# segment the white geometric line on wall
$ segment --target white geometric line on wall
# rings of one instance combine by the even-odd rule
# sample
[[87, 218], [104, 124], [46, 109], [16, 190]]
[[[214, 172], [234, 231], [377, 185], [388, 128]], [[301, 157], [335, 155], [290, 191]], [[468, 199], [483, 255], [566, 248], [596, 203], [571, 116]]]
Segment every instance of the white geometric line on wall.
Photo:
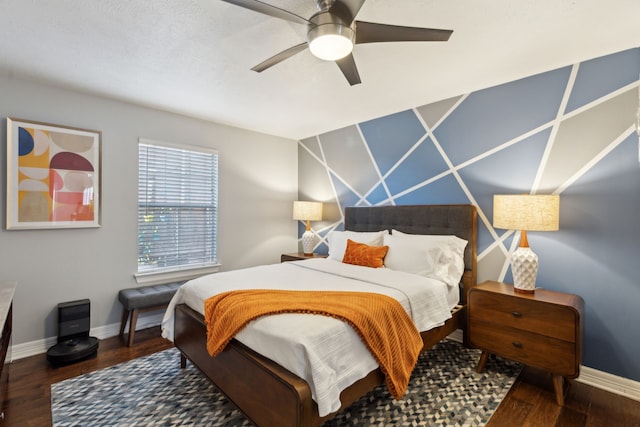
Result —
[[357, 124], [356, 126], [358, 133], [364, 144], [365, 149], [374, 168], [378, 177], [378, 181], [366, 192], [362, 199], [360, 199], [359, 204], [365, 202], [370, 205], [370, 204], [366, 198], [379, 186], [382, 185], [387, 196], [389, 199], [391, 195], [384, 178], [374, 157], [363, 133], [360, 124]]
[[[633, 119], [627, 112], [619, 115], [618, 111], [625, 111], [634, 101], [633, 90], [622, 93], [618, 96], [602, 102], [598, 101], [593, 103], [591, 108], [583, 111], [579, 114], [563, 120], [544, 174], [541, 186], [548, 188], [556, 188], [569, 179], [590, 162], [613, 140], [629, 126]], [[580, 147], [579, 151], [575, 149], [577, 143]], [[572, 152], [573, 156], [567, 156], [568, 152]]]
[[[327, 176], [327, 180], [332, 189], [333, 199], [342, 213], [342, 210], [334, 183], [331, 177], [331, 173], [330, 169], [327, 165], [325, 156], [319, 136], [315, 136], [318, 147], [323, 158], [319, 158], [314, 152], [301, 141], [298, 142], [298, 147], [302, 147], [310, 156], [322, 166]], [[338, 227], [342, 221], [342, 220], [319, 229], [311, 228], [312, 232], [318, 240], [313, 249], [314, 251], [323, 245], [329, 246], [326, 236]], [[297, 242], [301, 242], [302, 238], [300, 234]], [[326, 232], [324, 236], [322, 234], [326, 229]]]
[[[298, 146], [303, 148], [309, 155], [321, 164], [326, 167], [326, 164], [323, 159], [321, 159], [308, 147], [301, 141], [298, 141]], [[319, 141], [318, 140], [318, 145], [321, 149]], [[317, 135], [315, 139], [318, 139]]]
[[[331, 170], [332, 174], [333, 172], [333, 177], [334, 177], [350, 191], [360, 200], [363, 200], [363, 195], [361, 194], [357, 191], [344, 179], [333, 171]], [[334, 186], [334, 191], [336, 195], [336, 199], [338, 200], [338, 203], [340, 203], [337, 195], [337, 192]], [[340, 206], [341, 210], [342, 210], [343, 206]], [[329, 167], [328, 170], [330, 170]], [[368, 201], [367, 204], [369, 204]], [[367, 190], [370, 191], [372, 190]]]
[[329, 247], [328, 239], [327, 238], [330, 232], [336, 230], [342, 221], [337, 221], [339, 222], [334, 223], [327, 227], [323, 227], [315, 231], [312, 229], [318, 239], [318, 243], [314, 246], [314, 250], [318, 248], [323, 244]]
[[[431, 140], [440, 154], [449, 169], [472, 205], [477, 206], [477, 213], [479, 218], [486, 226], [489, 230], [493, 238], [497, 239], [497, 234], [494, 230], [490, 222], [466, 184], [458, 172], [458, 168], [455, 167], [444, 149], [438, 140], [432, 129], [430, 129], [416, 109], [413, 110], [427, 131], [427, 136], [431, 138]], [[448, 112], [451, 113], [452, 109]]]
[[405, 196], [425, 186], [433, 183], [443, 178], [452, 174], [452, 171], [447, 170], [426, 180], [422, 182], [412, 186], [400, 192], [393, 195], [392, 196], [391, 202], [395, 203], [395, 199]]
[[[376, 205], [383, 205], [388, 203], [395, 204], [395, 199], [400, 196], [397, 194], [392, 194], [388, 186], [386, 181], [393, 172], [399, 167], [400, 167], [405, 160], [410, 157], [420, 145], [424, 143], [429, 134], [427, 132], [404, 153], [389, 169], [384, 175], [382, 175], [376, 162], [373, 156], [368, 143], [362, 132], [360, 125], [358, 124], [357, 126], [366, 148], [374, 165], [375, 168], [378, 172], [380, 179], [367, 193], [365, 197], [369, 196], [379, 185], [383, 185], [388, 198], [377, 203]], [[429, 129], [422, 119], [422, 117], [414, 109], [414, 113], [421, 123], [424, 129], [423, 130]]]
[[[430, 138], [436, 149], [440, 154], [442, 158], [447, 166], [449, 172], [453, 173], [455, 178], [459, 183], [467, 195], [470, 195], [466, 186], [463, 182], [460, 176], [458, 175], [452, 162], [434, 134], [433, 131], [444, 119], [442, 118], [437, 122], [433, 129], [430, 128], [416, 108], [414, 108], [413, 111], [416, 115], [426, 130], [427, 132], [424, 138]], [[447, 112], [446, 117], [458, 106], [461, 101], [459, 101]], [[465, 99], [466, 95], [460, 98]], [[447, 175], [441, 175], [442, 177]]]
[[[333, 190], [334, 196], [339, 207], [341, 211], [343, 206], [340, 206], [340, 202], [338, 197], [337, 192], [333, 183], [332, 176], [336, 178], [347, 188], [355, 195], [359, 198], [364, 197], [357, 191], [344, 179], [334, 170], [329, 166], [326, 161], [317, 157], [310, 149], [301, 142], [297, 145], [303, 147], [315, 160], [319, 162], [321, 166], [325, 168], [331, 185]], [[322, 147], [322, 143], [319, 144], [320, 149], [324, 156], [323, 148]]]
[[[338, 197], [338, 193], [336, 190], [336, 186], [331, 177], [331, 170], [327, 162], [327, 157], [324, 153], [324, 149], [322, 146], [322, 142], [320, 139], [320, 134], [316, 138], [318, 142], [318, 149], [322, 155], [321, 163], [324, 167], [327, 175], [327, 179], [331, 187], [331, 191], [333, 191], [333, 200], [335, 200], [337, 206], [339, 211], [342, 212], [342, 206], [340, 202], [340, 198]], [[324, 242], [324, 238], [320, 237], [322, 242]], [[327, 248], [329, 245], [327, 242]]]
[[[318, 145], [318, 149], [319, 149], [323, 159], [318, 159], [323, 166], [324, 166], [328, 181], [333, 193], [333, 197], [337, 205], [340, 212], [342, 212], [342, 207], [339, 199], [337, 193], [334, 182], [331, 176], [331, 172], [328, 166], [326, 158], [322, 144], [319, 135], [316, 137]], [[321, 238], [321, 241], [324, 242], [324, 239]], [[328, 242], [327, 245], [328, 248]]]
[[461, 163], [455, 166], [456, 171], [462, 169], [486, 158], [525, 140], [535, 135], [544, 131], [553, 125], [553, 121], [550, 121], [515, 137], [507, 141]]
[[551, 131], [548, 141], [538, 168], [538, 170], [531, 189], [531, 193], [535, 194], [537, 191], [541, 181], [558, 132], [560, 125], [564, 118], [568, 102], [574, 87], [579, 68], [579, 64], [572, 65], [572, 67], [566, 87], [556, 115], [556, 119], [552, 122]]
[[[463, 102], [467, 99], [470, 94], [471, 93], [467, 93], [467, 94], [462, 95], [440, 119], [436, 122], [432, 128], [432, 130], [436, 130], [440, 124], [444, 122], [460, 105]], [[421, 113], [417, 115], [422, 119]], [[415, 108], [414, 111], [418, 111]], [[425, 128], [429, 128], [426, 125]]]
[[[564, 121], [591, 109], [612, 99], [639, 85], [637, 81], [615, 91], [609, 93], [586, 104], [568, 113], [565, 112], [567, 104], [571, 95], [580, 64], [575, 64], [572, 69], [556, 120], [553, 121], [552, 132], [549, 139], [550, 143], [546, 147], [532, 190], [532, 195], [536, 192], [541, 179], [560, 125]], [[552, 194], [560, 194], [587, 172], [627, 137], [628, 129], [614, 141], [580, 169], [570, 178], [556, 189]]]
[[563, 192], [601, 161], [605, 157], [631, 135], [635, 132], [635, 126], [633, 124], [627, 129], [599, 153], [595, 156], [574, 174], [557, 188], [552, 194], [560, 194]]
[[606, 94], [578, 108], [563, 115], [562, 119], [565, 120], [571, 118], [580, 114], [595, 107], [621, 95], [626, 92], [635, 88], [640, 88], [640, 81], [636, 81]]
[[509, 230], [501, 235], [497, 236], [496, 240], [490, 244], [481, 252], [477, 255], [478, 261], [479, 261], [492, 251], [497, 247], [499, 248], [503, 255], [508, 256], [509, 252], [505, 246], [504, 241], [511, 237], [511, 235], [515, 233], [515, 230]]
[[298, 148], [302, 147], [307, 153], [311, 158], [318, 162], [324, 171], [327, 176], [327, 180], [331, 188], [333, 198], [340, 210], [341, 209], [339, 201], [337, 197], [337, 193], [332, 179], [331, 178], [331, 172], [326, 162], [326, 160], [322, 146], [320, 142], [319, 136], [315, 136], [322, 158], [318, 157], [315, 152], [314, 152], [301, 141], [298, 141]]
[[403, 162], [413, 154], [420, 145], [424, 143], [425, 139], [428, 137], [428, 133], [425, 133], [422, 137], [407, 150], [390, 169], [386, 172], [382, 178], [386, 180], [399, 166], [401, 166]]
[[[460, 175], [457, 168], [452, 168], [451, 170], [454, 177], [467, 197], [470, 203], [476, 207], [478, 217], [485, 225], [488, 229], [490, 233], [494, 238], [498, 237], [490, 222], [482, 209], [465, 182]], [[450, 160], [446, 154], [442, 154], [446, 157], [447, 164], [451, 164]], [[441, 150], [442, 148], [434, 137], [434, 142]], [[444, 150], [441, 151], [444, 153]]]

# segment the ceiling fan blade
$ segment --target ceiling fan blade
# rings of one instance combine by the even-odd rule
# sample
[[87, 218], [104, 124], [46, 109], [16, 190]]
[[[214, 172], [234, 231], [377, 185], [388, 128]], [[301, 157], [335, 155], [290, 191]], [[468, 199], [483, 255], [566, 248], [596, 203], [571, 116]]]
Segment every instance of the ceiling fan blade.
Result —
[[422, 41], [447, 41], [452, 33], [452, 30], [448, 30], [424, 28], [399, 26], [356, 21], [356, 44], [380, 42]]
[[261, 72], [285, 60], [307, 48], [307, 43], [305, 42], [289, 48], [271, 57], [250, 69], [253, 71]]
[[338, 15], [349, 26], [355, 19], [355, 18], [365, 1], [366, 0], [336, 0], [333, 4], [329, 9], [330, 13]]
[[285, 10], [257, 0], [221, 0], [250, 10], [251, 10], [273, 17], [301, 24], [309, 24], [308, 20], [295, 14]]
[[347, 80], [351, 86], [362, 83], [352, 54], [350, 54], [345, 57], [336, 61], [335, 61], [338, 66]]

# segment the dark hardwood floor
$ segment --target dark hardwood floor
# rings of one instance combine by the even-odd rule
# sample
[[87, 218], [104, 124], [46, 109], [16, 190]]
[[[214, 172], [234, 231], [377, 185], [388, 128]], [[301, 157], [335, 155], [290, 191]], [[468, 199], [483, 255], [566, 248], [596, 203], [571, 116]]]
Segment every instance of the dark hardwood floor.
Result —
[[[640, 402], [629, 399], [575, 382], [568, 388], [565, 407], [556, 406], [551, 379], [548, 374], [526, 367], [489, 422], [488, 427], [513, 426], [581, 426], [590, 427], [613, 426], [617, 427], [640, 426]], [[136, 332], [136, 342], [130, 349], [117, 337], [101, 340], [97, 357], [55, 369], [49, 365], [44, 354], [14, 361], [9, 367], [10, 379], [3, 426], [25, 426], [42, 427], [51, 425], [50, 384], [169, 348], [172, 344], [160, 337], [159, 327]]]
[[53, 367], [47, 362], [45, 354], [38, 355], [14, 361], [9, 366], [9, 383], [7, 399], [4, 409], [5, 413], [5, 421], [0, 426], [5, 427], [43, 427], [52, 426], [50, 385], [54, 383], [159, 351], [172, 347], [172, 343], [160, 337], [160, 329], [157, 327], [135, 332], [135, 344], [129, 348], [118, 336], [99, 341], [98, 355], [92, 358], [62, 367]]

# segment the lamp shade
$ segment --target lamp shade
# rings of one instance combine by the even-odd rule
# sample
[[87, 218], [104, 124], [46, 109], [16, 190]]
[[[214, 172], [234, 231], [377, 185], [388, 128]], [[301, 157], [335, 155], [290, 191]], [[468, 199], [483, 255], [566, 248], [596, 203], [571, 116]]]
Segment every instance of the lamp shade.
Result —
[[322, 219], [322, 202], [298, 201], [294, 201], [293, 208], [293, 220], [314, 221], [318, 221]]
[[555, 231], [559, 229], [559, 195], [526, 195], [494, 195], [493, 208], [493, 226], [496, 228], [517, 230], [538, 231]]

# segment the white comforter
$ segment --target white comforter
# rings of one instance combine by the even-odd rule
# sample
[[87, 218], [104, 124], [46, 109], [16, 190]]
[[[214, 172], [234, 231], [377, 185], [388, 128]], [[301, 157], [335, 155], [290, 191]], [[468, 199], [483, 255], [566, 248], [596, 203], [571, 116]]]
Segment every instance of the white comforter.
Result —
[[[328, 290], [375, 292], [393, 297], [401, 303], [421, 332], [443, 324], [450, 317], [451, 296], [456, 294], [443, 283], [433, 279], [383, 268], [376, 269], [351, 265], [327, 259], [313, 259], [302, 261], [268, 265], [214, 274], [195, 279], [180, 287], [168, 307], [162, 322], [163, 337], [173, 340], [175, 305], [184, 303], [204, 315], [204, 300], [215, 294], [240, 289]], [[262, 317], [251, 322], [236, 335], [236, 339], [261, 354], [278, 363], [305, 380], [310, 386], [313, 398], [318, 405], [319, 416], [323, 416], [336, 411], [341, 406], [339, 398], [341, 391], [379, 366], [354, 330], [345, 322], [326, 316], [307, 314], [280, 314]]]

